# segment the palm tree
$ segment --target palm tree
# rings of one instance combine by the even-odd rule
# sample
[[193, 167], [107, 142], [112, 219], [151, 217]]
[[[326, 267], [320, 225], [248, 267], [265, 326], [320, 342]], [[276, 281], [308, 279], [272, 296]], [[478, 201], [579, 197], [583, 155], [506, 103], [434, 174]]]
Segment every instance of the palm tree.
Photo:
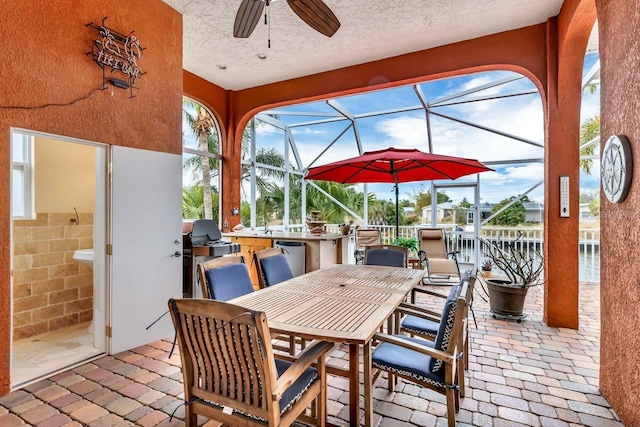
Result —
[[[369, 203], [369, 223], [376, 225], [386, 225], [395, 223], [395, 203], [389, 200], [376, 199]], [[402, 223], [404, 219], [404, 213], [401, 209], [400, 214], [400, 222]]]
[[[586, 120], [581, 124], [580, 131], [580, 144], [581, 146], [600, 136], [600, 115], [596, 113], [596, 115]], [[583, 172], [590, 175], [593, 164], [593, 159], [588, 158], [580, 159], [580, 167]], [[580, 156], [590, 156], [594, 154], [599, 144], [592, 144], [580, 150]]]
[[[261, 167], [256, 167], [256, 191], [260, 196], [256, 201], [256, 210], [255, 214], [258, 219], [267, 222], [274, 212], [281, 217], [284, 215], [284, 187], [285, 171]], [[284, 156], [277, 148], [257, 147], [255, 163], [282, 169], [286, 167]], [[248, 162], [251, 150], [251, 128], [248, 124], [243, 133], [242, 144], [242, 163], [241, 178], [243, 182], [250, 180], [252, 166]], [[299, 191], [300, 182], [298, 176], [291, 174], [289, 187], [291, 196], [290, 211], [294, 203], [299, 205], [294, 194]], [[297, 170], [294, 165], [290, 164], [290, 170]], [[263, 126], [262, 122], [257, 121], [256, 126]], [[245, 191], [244, 184], [240, 190]], [[245, 193], [243, 198], [248, 199]]]
[[[350, 208], [355, 212], [363, 212], [364, 198], [363, 193], [356, 190], [353, 184], [344, 184], [327, 181], [318, 181], [314, 183], [327, 193], [344, 205]], [[348, 215], [346, 211], [323, 194], [314, 188], [308, 186], [307, 193], [307, 211], [316, 210], [320, 210], [329, 223], [343, 223]]]
[[[203, 187], [199, 185], [195, 185], [189, 187], [183, 188], [182, 195], [182, 200], [183, 218], [196, 219], [203, 219], [205, 216], [205, 212], [203, 198]], [[212, 193], [212, 203], [213, 207], [211, 211], [214, 218], [218, 216], [218, 209], [219, 193]]]
[[[200, 108], [198, 115], [195, 121], [195, 132], [198, 139], [200, 151], [208, 151], [208, 136], [211, 135], [211, 130], [214, 125], [214, 121], [209, 115], [206, 109]], [[213, 219], [211, 185], [211, 172], [208, 160], [201, 163], [201, 167], [203, 186], [203, 202], [205, 215], [205, 219]]]
[[[218, 140], [217, 134], [214, 130], [215, 122], [207, 110], [199, 104], [185, 98], [183, 101], [183, 112], [185, 119], [188, 124], [192, 134], [197, 138], [199, 151], [214, 153], [217, 152]], [[200, 174], [203, 191], [203, 201], [204, 217], [207, 219], [213, 219], [213, 208], [211, 180], [212, 176], [217, 176], [217, 160], [214, 158], [204, 157], [209, 161], [203, 161], [203, 156], [195, 156], [185, 161], [184, 167], [193, 169], [194, 174]], [[197, 117], [193, 117], [184, 107], [190, 107], [194, 109]]]
[[[257, 147], [255, 162], [261, 164], [281, 168], [285, 167], [284, 155], [275, 148]], [[268, 183], [272, 180], [283, 181], [285, 173], [281, 171], [265, 168], [256, 168], [256, 184], [258, 192], [261, 194], [268, 192]], [[251, 130], [250, 125], [247, 125], [243, 133], [242, 144], [242, 164], [241, 177], [242, 181], [249, 180], [252, 166], [243, 162], [249, 160], [251, 145]], [[255, 125], [260, 126], [262, 122], [257, 121]], [[248, 197], [245, 193], [245, 199]], [[243, 191], [245, 187], [241, 187]]]
[[182, 189], [182, 202], [183, 218], [196, 219], [202, 219], [204, 215], [203, 194], [202, 186], [191, 186]]

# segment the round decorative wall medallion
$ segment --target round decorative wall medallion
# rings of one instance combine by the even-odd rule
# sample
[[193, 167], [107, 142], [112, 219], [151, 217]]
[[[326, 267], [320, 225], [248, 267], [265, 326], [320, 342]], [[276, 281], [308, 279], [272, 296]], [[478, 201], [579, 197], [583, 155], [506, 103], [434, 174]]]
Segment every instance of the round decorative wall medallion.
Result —
[[601, 180], [604, 193], [608, 200], [612, 203], [620, 203], [624, 201], [628, 194], [632, 179], [633, 165], [632, 154], [630, 144], [627, 138], [622, 135], [614, 135], [609, 138], [604, 147], [601, 160]]

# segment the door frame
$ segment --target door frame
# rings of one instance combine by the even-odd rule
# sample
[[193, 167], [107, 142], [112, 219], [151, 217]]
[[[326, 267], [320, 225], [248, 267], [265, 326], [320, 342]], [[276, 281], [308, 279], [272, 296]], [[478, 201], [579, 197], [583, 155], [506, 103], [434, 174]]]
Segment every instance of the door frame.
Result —
[[[10, 139], [14, 132], [38, 138], [44, 138], [57, 141], [94, 147], [96, 149], [95, 156], [95, 203], [93, 232], [94, 246], [93, 287], [100, 289], [99, 295], [94, 295], [93, 309], [94, 327], [94, 343], [97, 352], [96, 358], [107, 352], [105, 328], [106, 324], [106, 303], [108, 279], [108, 272], [106, 268], [106, 261], [105, 244], [107, 233], [107, 163], [108, 145], [103, 143], [62, 135], [55, 134], [16, 127], [10, 127]], [[9, 370], [10, 388], [14, 391], [14, 385], [10, 378], [13, 370], [13, 337], [14, 333], [13, 314], [13, 273], [9, 285], [11, 294], [10, 311], [10, 366]], [[10, 230], [10, 271], [13, 272], [14, 251], [13, 223]], [[10, 192], [10, 201], [12, 197], [12, 176], [10, 168], [9, 172]], [[98, 299], [98, 307], [96, 307], [96, 299]], [[12, 150], [12, 144], [10, 144], [10, 150]], [[87, 363], [84, 361], [78, 363]]]

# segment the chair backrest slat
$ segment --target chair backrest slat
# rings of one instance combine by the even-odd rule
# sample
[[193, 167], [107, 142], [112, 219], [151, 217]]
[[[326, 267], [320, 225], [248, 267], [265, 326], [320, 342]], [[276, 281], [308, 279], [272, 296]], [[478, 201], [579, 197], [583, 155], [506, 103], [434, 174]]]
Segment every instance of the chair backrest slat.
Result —
[[[220, 347], [219, 340], [213, 340], [210, 342], [201, 343], [206, 347], [206, 351], [202, 351], [205, 353], [203, 367], [205, 370], [210, 369], [211, 372], [207, 372], [207, 388], [217, 394], [222, 394], [222, 390], [226, 388], [226, 366], [217, 358], [212, 355], [217, 354], [222, 351]], [[205, 332], [205, 336], [215, 336], [215, 328], [222, 322], [214, 321], [213, 324], [214, 331], [209, 330]], [[221, 378], [224, 381], [215, 381], [214, 372], [221, 372]]]
[[[248, 370], [246, 376], [247, 380], [245, 384], [245, 390], [247, 394], [251, 396], [250, 404], [261, 407], [266, 408], [266, 396], [261, 394], [260, 391], [259, 382], [254, 379], [263, 377], [259, 369], [260, 362], [255, 360], [256, 354], [253, 353], [251, 347], [245, 342], [244, 346], [245, 356], [254, 360], [246, 366]], [[255, 335], [255, 331], [248, 329], [246, 333]], [[253, 336], [252, 340], [258, 340], [257, 336]]]

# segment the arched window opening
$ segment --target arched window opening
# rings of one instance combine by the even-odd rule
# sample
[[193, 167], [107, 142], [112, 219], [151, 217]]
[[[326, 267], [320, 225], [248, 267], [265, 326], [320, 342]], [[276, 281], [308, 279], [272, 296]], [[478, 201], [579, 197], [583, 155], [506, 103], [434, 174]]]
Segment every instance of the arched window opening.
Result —
[[212, 219], [217, 222], [219, 218], [220, 202], [220, 162], [221, 158], [220, 145], [220, 134], [219, 127], [214, 115], [205, 107], [196, 101], [183, 96], [183, 189], [182, 210], [184, 219]]
[[[542, 249], [544, 223], [544, 116], [541, 98], [536, 86], [526, 76], [510, 71], [490, 71], [464, 75], [402, 87], [264, 111], [256, 115], [246, 128], [243, 147], [242, 221], [245, 226], [260, 230], [264, 227], [275, 230], [310, 231], [305, 221], [318, 210], [328, 232], [338, 232], [340, 224], [366, 225], [382, 229], [384, 243], [414, 237], [418, 227], [434, 225], [449, 229], [462, 251], [462, 260], [479, 265], [483, 255], [476, 250], [477, 233], [497, 239], [515, 238], [522, 231], [532, 248]], [[304, 180], [308, 168], [389, 147], [418, 149], [438, 154], [478, 159], [495, 171], [448, 181], [400, 184], [400, 234], [395, 236], [395, 203], [392, 184], [345, 185], [331, 182]]]
[[600, 282], [600, 150], [601, 142], [600, 127], [600, 67], [598, 37], [598, 22], [596, 21], [591, 32], [584, 60], [582, 90], [580, 133], [580, 200], [579, 211], [580, 215], [579, 238], [580, 245], [579, 250], [579, 276], [581, 281], [594, 282]]
[[[498, 176], [530, 171], [519, 187], [511, 189], [514, 195], [543, 198], [541, 181], [543, 177], [544, 135], [542, 105], [538, 91], [532, 82], [520, 74], [504, 71], [494, 71], [466, 75], [414, 85], [264, 111], [254, 117], [255, 133], [248, 126], [243, 151], [243, 221], [246, 226], [256, 227], [265, 224], [292, 230], [303, 230], [309, 211], [320, 210], [328, 224], [348, 222], [386, 226], [395, 221], [391, 204], [392, 186], [383, 184], [348, 185], [320, 182], [306, 182], [302, 178], [307, 168], [359, 155], [363, 152], [390, 147], [418, 149], [439, 154], [476, 158], [494, 167], [498, 171], [492, 176], [480, 176], [481, 181], [494, 182]], [[431, 183], [421, 182], [401, 188], [403, 195], [400, 226], [409, 226], [432, 221], [424, 213], [429, 211]], [[463, 196], [456, 204], [450, 197], [458, 191], [451, 187], [438, 194], [438, 202], [461, 205], [444, 210], [451, 213], [437, 218], [438, 222], [446, 221], [467, 225], [468, 195]], [[498, 189], [486, 186], [492, 197], [508, 196], [504, 185]], [[255, 191], [251, 191], [252, 173], [255, 169]], [[251, 221], [251, 212], [261, 217]], [[288, 192], [289, 202], [284, 204]], [[255, 209], [251, 209], [252, 197]]]

